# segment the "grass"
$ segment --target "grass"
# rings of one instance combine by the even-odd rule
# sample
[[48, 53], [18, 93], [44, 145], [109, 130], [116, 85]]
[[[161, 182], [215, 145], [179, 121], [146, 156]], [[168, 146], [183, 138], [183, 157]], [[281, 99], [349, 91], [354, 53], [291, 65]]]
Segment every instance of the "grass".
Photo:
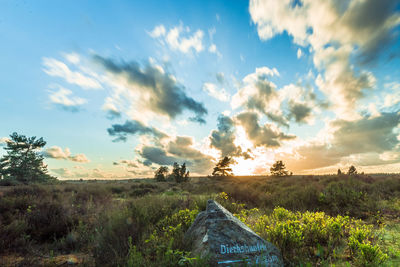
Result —
[[11, 266], [50, 266], [74, 259], [82, 266], [207, 266], [206, 262], [192, 254], [182, 238], [198, 212], [205, 209], [207, 199], [212, 198], [217, 200], [262, 236], [279, 247], [288, 266], [344, 266], [348, 265], [365, 266], [400, 266], [400, 176], [395, 175], [357, 176], [350, 177], [346, 175], [310, 176], [265, 177], [192, 178], [190, 182], [177, 184], [173, 182], [157, 182], [149, 180], [81, 182], [63, 182], [52, 185], [8, 186], [0, 187], [0, 265]]

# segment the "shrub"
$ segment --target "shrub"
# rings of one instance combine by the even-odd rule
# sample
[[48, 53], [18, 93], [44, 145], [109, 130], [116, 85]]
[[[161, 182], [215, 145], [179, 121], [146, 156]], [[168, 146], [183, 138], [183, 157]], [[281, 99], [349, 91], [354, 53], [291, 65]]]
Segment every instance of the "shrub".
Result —
[[[278, 207], [273, 210], [272, 214], [268, 215], [262, 215], [255, 219], [253, 214], [252, 218], [243, 215], [238, 217], [251, 227], [265, 239], [270, 241], [279, 247], [287, 264], [298, 264], [311, 261], [314, 262], [320, 262], [328, 260], [333, 257], [337, 257], [334, 252], [343, 246], [347, 245], [350, 251], [354, 262], [365, 264], [381, 263], [388, 257], [380, 249], [377, 245], [373, 245], [374, 237], [372, 229], [372, 225], [367, 225], [358, 220], [351, 219], [347, 216], [340, 216], [332, 217], [327, 215], [323, 212], [292, 212], [283, 208]], [[253, 223], [248, 223], [250, 219]]]
[[66, 213], [62, 205], [53, 201], [52, 203], [41, 203], [33, 207], [29, 206], [27, 212], [27, 222], [29, 226], [28, 234], [33, 238], [31, 239], [41, 242], [48, 240], [55, 239], [62, 237], [66, 235], [73, 224], [72, 219]]

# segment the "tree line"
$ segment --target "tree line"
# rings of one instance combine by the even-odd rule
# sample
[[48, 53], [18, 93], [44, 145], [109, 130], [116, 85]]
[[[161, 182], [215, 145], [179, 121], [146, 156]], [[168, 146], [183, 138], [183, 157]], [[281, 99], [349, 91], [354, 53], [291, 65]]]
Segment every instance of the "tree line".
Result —
[[[40, 150], [47, 144], [42, 138], [28, 137], [15, 132], [10, 135], [10, 139], [6, 140], [6, 144], [5, 149], [7, 153], [0, 160], [0, 181], [4, 184], [23, 184], [34, 183], [53, 182], [57, 178], [48, 174], [47, 165], [43, 163], [44, 157]], [[190, 181], [190, 173], [186, 166], [186, 162], [181, 165], [174, 161], [170, 174], [168, 166], [161, 166], [155, 171], [154, 176], [155, 180], [160, 182], [165, 181], [174, 181], [178, 183]], [[219, 177], [234, 176], [231, 165], [236, 163], [232, 157], [228, 156], [223, 156], [217, 163], [212, 172], [212, 177]], [[294, 175], [288, 171], [282, 160], [277, 160], [270, 168], [270, 175], [281, 177]], [[347, 172], [348, 175], [356, 175], [358, 170], [352, 165]], [[338, 169], [337, 174], [342, 175], [342, 171]]]

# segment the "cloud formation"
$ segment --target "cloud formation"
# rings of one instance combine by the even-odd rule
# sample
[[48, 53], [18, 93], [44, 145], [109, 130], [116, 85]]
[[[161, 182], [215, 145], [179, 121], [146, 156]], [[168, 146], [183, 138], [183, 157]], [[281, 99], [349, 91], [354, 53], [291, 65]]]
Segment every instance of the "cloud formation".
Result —
[[149, 64], [142, 68], [137, 62], [117, 62], [111, 59], [107, 59], [100, 56], [95, 56], [95, 60], [105, 68], [109, 72], [118, 78], [126, 80], [127, 85], [130, 90], [136, 97], [136, 108], [139, 110], [146, 110], [161, 115], [166, 116], [172, 119], [181, 114], [186, 110], [193, 112], [196, 115], [190, 119], [201, 123], [205, 123], [204, 116], [207, 115], [207, 110], [202, 103], [196, 101], [186, 94], [184, 86], [178, 83], [174, 76], [164, 71], [164, 69], [160, 66]]
[[63, 150], [63, 149], [57, 146], [52, 146], [44, 151], [43, 154], [44, 157], [49, 158], [60, 160], [67, 160], [75, 162], [83, 163], [87, 163], [91, 161], [83, 154], [81, 154], [71, 155], [70, 149], [68, 147]]
[[11, 140], [7, 137], [1, 137], [0, 140], [0, 146], [4, 146], [8, 143], [6, 142]]
[[353, 161], [357, 159], [357, 163], [363, 165], [375, 165], [400, 162], [400, 143], [397, 132], [400, 121], [400, 115], [397, 111], [393, 113], [383, 113], [376, 117], [366, 116], [356, 121], [348, 121], [339, 119], [333, 121], [328, 124], [324, 134], [327, 140], [320, 140], [321, 135], [315, 140], [303, 145], [296, 149], [295, 154], [297, 156], [288, 161], [288, 165], [295, 170], [309, 170], [331, 166], [339, 163], [345, 159], [346, 162]]
[[88, 102], [87, 101], [86, 99], [78, 97], [72, 96], [73, 94], [74, 93], [70, 90], [66, 89], [62, 87], [59, 87], [59, 90], [50, 92], [49, 96], [50, 102], [54, 104], [62, 109], [66, 111], [75, 112], [79, 111], [82, 105], [83, 105]]
[[174, 156], [179, 158], [181, 162], [186, 161], [188, 166], [192, 168], [192, 172], [199, 173], [206, 173], [210, 170], [213, 165], [212, 161], [212, 157], [204, 154], [199, 150], [194, 147], [194, 141], [192, 137], [184, 136], [177, 136], [176, 138], [168, 143], [166, 148], [169, 153]]
[[276, 85], [268, 79], [270, 78], [268, 77], [279, 76], [279, 72], [275, 68], [271, 69], [267, 67], [260, 68], [256, 68], [256, 71], [244, 77], [242, 83], [243, 85], [238, 91], [235, 95], [233, 95], [231, 104], [233, 108], [237, 108], [243, 106], [249, 109], [254, 109], [259, 111], [263, 113], [268, 113], [273, 110], [277, 110], [279, 106], [278, 96], [276, 90]]
[[[43, 64], [45, 68], [43, 70], [45, 73], [51, 76], [63, 78], [65, 80], [69, 83], [77, 85], [84, 89], [98, 89], [102, 88], [101, 84], [95, 78], [87, 76], [82, 73], [78, 71], [73, 71], [64, 63], [53, 58], [43, 58]], [[66, 58], [73, 62], [80, 62], [76, 60], [76, 54], [74, 59], [70, 55]]]
[[247, 159], [247, 158], [251, 158], [249, 151], [243, 152], [241, 146], [236, 146], [234, 142], [235, 140], [235, 125], [233, 120], [229, 117], [221, 114], [218, 118], [217, 130], [212, 130], [210, 137], [210, 146], [217, 149], [221, 152], [221, 156], [233, 156], [238, 157], [242, 156]]
[[138, 121], [134, 120], [128, 120], [123, 124], [113, 124], [110, 129], [109, 127], [107, 130], [110, 136], [117, 137], [113, 140], [116, 141], [121, 141], [125, 142], [127, 139], [128, 135], [151, 135], [156, 138], [159, 139], [163, 138], [168, 136], [166, 134], [152, 127], [148, 127], [146, 126], [142, 123]]
[[283, 133], [276, 127], [272, 124], [267, 124], [260, 126], [258, 122], [259, 119], [257, 113], [251, 112], [243, 112], [236, 116], [236, 118], [241, 126], [244, 128], [248, 137], [252, 142], [255, 147], [259, 146], [263, 146], [268, 148], [272, 148], [281, 146], [281, 142], [287, 140], [291, 140], [297, 137], [293, 135], [287, 135]]
[[274, 76], [279, 76], [279, 72], [275, 68], [271, 69], [266, 66], [261, 68], [256, 68], [255, 72], [247, 75], [242, 81], [242, 85], [236, 94], [232, 98], [231, 104], [233, 108], [243, 107], [248, 111], [257, 112], [266, 115], [272, 121], [282, 126], [289, 127], [289, 122], [292, 118], [296, 123], [309, 123], [312, 118], [312, 111], [317, 109], [322, 104], [318, 104], [315, 96], [310, 89], [307, 90], [297, 85], [290, 84], [278, 89], [276, 85], [269, 79]]
[[354, 0], [345, 2], [332, 0], [320, 2], [321, 1], [305, 0], [297, 5], [293, 5], [293, 1], [289, 0], [280, 1], [268, 0], [250, 0], [249, 10], [252, 20], [257, 26], [258, 35], [264, 41], [286, 31], [291, 36], [296, 44], [306, 47], [310, 46], [313, 53], [314, 64], [321, 73], [317, 80], [318, 87], [330, 98], [333, 108], [337, 115], [343, 118], [360, 119], [355, 110], [357, 100], [364, 96], [363, 91], [375, 87], [375, 78], [370, 72], [356, 70], [350, 60], [353, 55], [361, 62], [371, 62], [379, 55], [385, 44], [395, 36], [393, 29], [400, 24], [400, 13], [395, 10], [396, 0], [381, 1], [371, 0], [360, 1]]
[[230, 98], [230, 95], [226, 92], [224, 88], [218, 89], [218, 87], [216, 84], [210, 83], [204, 83], [203, 86], [203, 91], [204, 91], [209, 95], [223, 102], [228, 102]]
[[[203, 41], [204, 33], [202, 30], [198, 30], [192, 33], [189, 27], [185, 27], [181, 24], [168, 30], [166, 30], [165, 26], [161, 24], [155, 27], [149, 34], [151, 37], [159, 40], [161, 44], [167, 44], [172, 50], [179, 51], [186, 54], [193, 52], [197, 53], [204, 50], [204, 46]], [[210, 50], [215, 50], [209, 52], [216, 52], [216, 45]]]
[[144, 163], [146, 166], [150, 166], [153, 162], [154, 163], [161, 165], [171, 165], [175, 162], [179, 162], [179, 159], [172, 156], [168, 156], [165, 150], [159, 147], [151, 146], [144, 146], [139, 150], [139, 154], [145, 159]]
[[188, 167], [190, 167], [190, 171], [193, 173], [203, 174], [209, 172], [213, 165], [212, 158], [211, 156], [204, 154], [199, 150], [194, 147], [194, 142], [191, 137], [183, 136], [178, 136], [164, 145], [160, 144], [154, 145], [143, 145], [137, 149], [137, 153], [144, 159], [143, 164], [146, 166], [150, 166], [154, 164], [170, 166], [175, 162], [181, 164], [185, 162]]

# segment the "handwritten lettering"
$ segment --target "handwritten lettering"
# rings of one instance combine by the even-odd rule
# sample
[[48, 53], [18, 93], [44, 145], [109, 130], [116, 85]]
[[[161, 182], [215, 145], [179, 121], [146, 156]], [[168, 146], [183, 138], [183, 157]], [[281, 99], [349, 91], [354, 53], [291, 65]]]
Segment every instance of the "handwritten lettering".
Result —
[[266, 244], [258, 243], [254, 245], [241, 245], [237, 244], [229, 246], [230, 245], [221, 244], [220, 247], [220, 254], [233, 254], [248, 253], [252, 253], [259, 252], [263, 251], [267, 249], [265, 245]]

